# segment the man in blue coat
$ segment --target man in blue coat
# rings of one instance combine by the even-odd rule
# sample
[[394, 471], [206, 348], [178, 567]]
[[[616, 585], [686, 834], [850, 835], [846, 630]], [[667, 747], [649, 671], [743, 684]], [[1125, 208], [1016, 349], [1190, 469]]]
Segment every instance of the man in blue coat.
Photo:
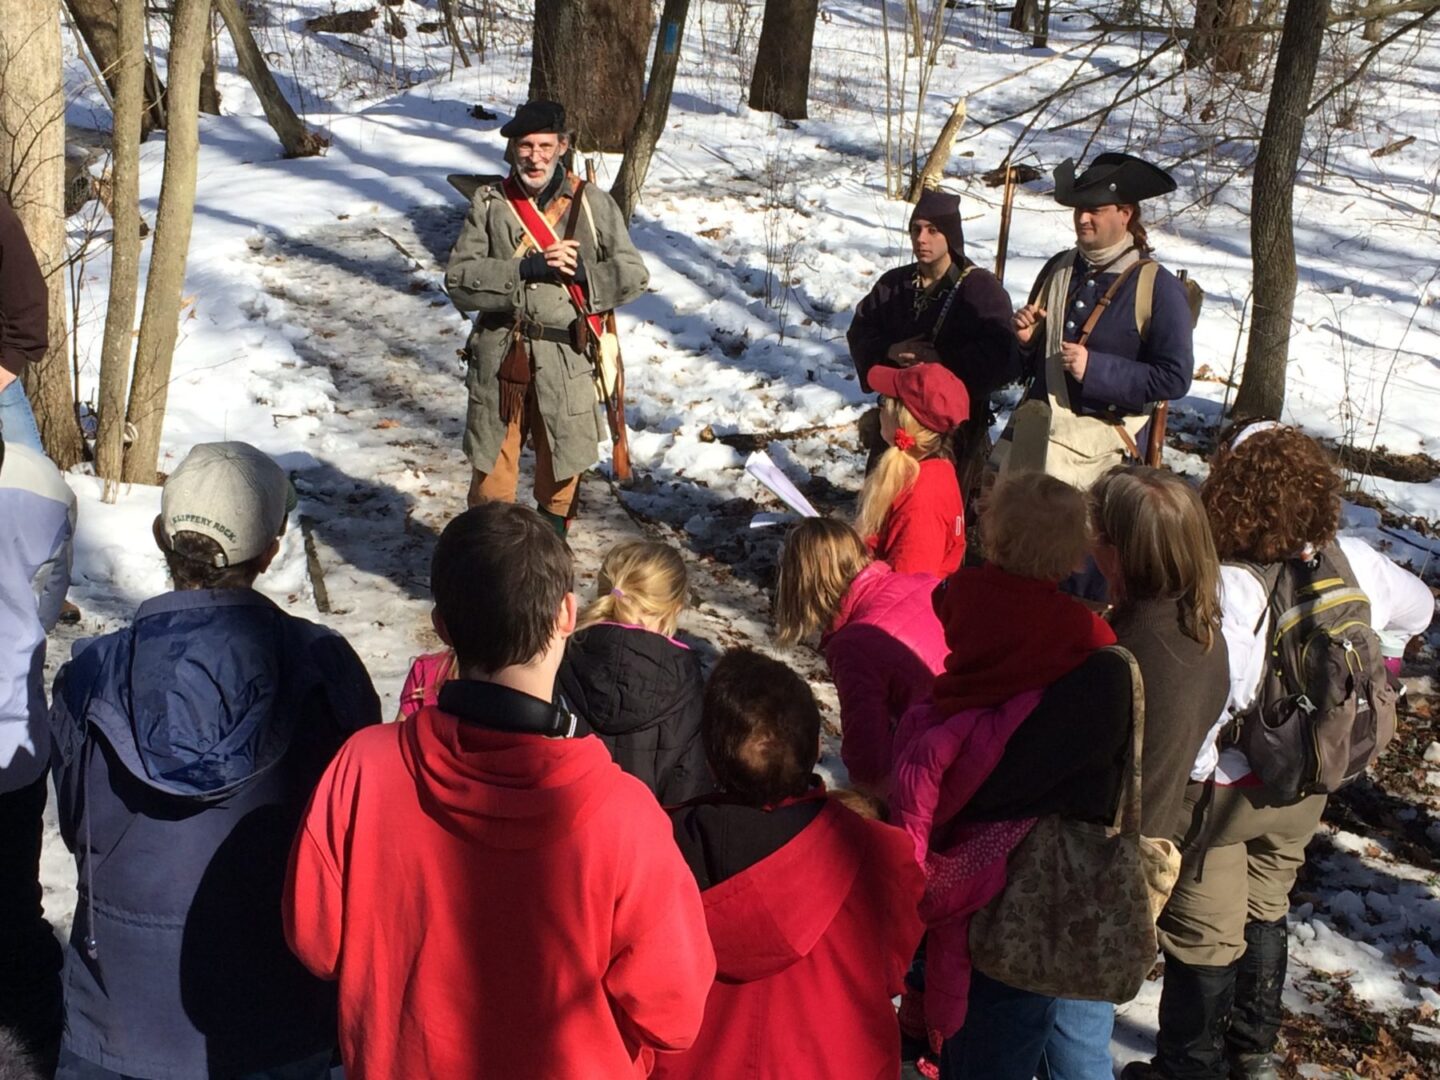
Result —
[[1136, 438], [1155, 404], [1185, 395], [1193, 374], [1192, 312], [1185, 285], [1151, 258], [1152, 250], [1142, 222], [1140, 202], [1175, 190], [1175, 181], [1160, 168], [1128, 154], [1104, 153], [1077, 177], [1073, 158], [1055, 169], [1055, 201], [1072, 208], [1077, 244], [1050, 259], [1035, 282], [1026, 305], [1015, 314], [1013, 324], [1032, 383], [1025, 403], [1017, 410], [1012, 430], [1014, 446], [1008, 449], [1010, 466], [1040, 468], [1083, 489], [1128, 456], [1138, 456]]
[[288, 511], [289, 483], [278, 465], [247, 443], [197, 445], [168, 479], [154, 531], [176, 589], [142, 603], [131, 627], [79, 644], [57, 676], [50, 719], [60, 828], [77, 862], [79, 899], [65, 962], [65, 1030], [57, 1076], [65, 1080], [279, 1080], [326, 1078], [336, 1038], [335, 988], [309, 975], [284, 944], [280, 904], [288, 858], [302, 812], [322, 772], [351, 731], [379, 721], [379, 703], [361, 661], [340, 635], [287, 613], [252, 587], [277, 554]]

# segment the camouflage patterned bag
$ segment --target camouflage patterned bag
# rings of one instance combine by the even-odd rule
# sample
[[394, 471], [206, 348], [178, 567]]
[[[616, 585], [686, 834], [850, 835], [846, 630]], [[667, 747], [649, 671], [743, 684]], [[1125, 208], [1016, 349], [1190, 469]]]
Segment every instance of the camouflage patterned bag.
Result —
[[971, 920], [970, 939], [973, 967], [1007, 985], [1049, 996], [1108, 1001], [1119, 1004], [1133, 999], [1153, 966], [1157, 952], [1155, 921], [1179, 875], [1180, 854], [1172, 842], [1140, 836], [1140, 798], [1144, 719], [1143, 684], [1138, 666], [1127, 650], [1113, 646], [1130, 663], [1132, 687], [1132, 751], [1113, 824], [1107, 826], [1065, 819], [1056, 814], [1043, 817], [1009, 856], [1005, 891]]

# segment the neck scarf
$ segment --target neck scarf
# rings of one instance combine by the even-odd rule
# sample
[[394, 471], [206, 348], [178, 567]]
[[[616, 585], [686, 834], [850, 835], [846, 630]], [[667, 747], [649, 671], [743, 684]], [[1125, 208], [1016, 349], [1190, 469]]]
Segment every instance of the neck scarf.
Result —
[[1088, 250], [1083, 247], [1079, 248], [1082, 258], [1093, 268], [1098, 272], [1104, 272], [1114, 262], [1135, 246], [1134, 238], [1127, 233], [1122, 239], [1115, 244], [1102, 248]]

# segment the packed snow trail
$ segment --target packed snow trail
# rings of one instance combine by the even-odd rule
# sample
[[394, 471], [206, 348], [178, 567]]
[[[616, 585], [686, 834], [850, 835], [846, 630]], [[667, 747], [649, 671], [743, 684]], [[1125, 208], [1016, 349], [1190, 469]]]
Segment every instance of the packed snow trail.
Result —
[[[372, 642], [365, 660], [388, 707], [415, 652], [438, 645], [429, 626], [428, 566], [431, 548], [443, 525], [463, 508], [470, 467], [460, 451], [466, 403], [462, 350], [469, 327], [442, 291], [443, 264], [466, 210], [458, 201], [454, 207], [420, 209], [405, 217], [354, 219], [285, 240], [269, 236], [254, 242], [266, 292], [253, 316], [284, 327], [301, 359], [329, 370], [340, 402], [312, 446], [315, 463], [295, 475], [330, 609], [328, 622], [349, 637]], [[712, 560], [696, 557], [670, 528], [632, 516], [606, 478], [594, 469], [582, 481], [580, 512], [570, 532], [580, 590], [585, 596], [605, 550], [624, 539], [646, 536], [676, 542], [690, 558], [693, 594], [703, 599], [683, 622], [693, 639], [718, 649], [738, 644], [763, 644], [768, 637], [768, 597]], [[517, 500], [529, 503], [531, 459], [526, 454]], [[346, 448], [343, 455], [327, 456], [330, 447]]]

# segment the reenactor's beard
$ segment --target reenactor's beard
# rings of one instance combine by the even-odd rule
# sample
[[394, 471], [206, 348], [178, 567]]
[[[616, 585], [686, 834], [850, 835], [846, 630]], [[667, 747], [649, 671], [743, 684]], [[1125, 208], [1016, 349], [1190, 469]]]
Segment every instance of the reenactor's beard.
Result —
[[559, 163], [559, 154], [551, 160], [547, 170], [538, 180], [533, 181], [523, 168], [517, 164], [517, 175], [523, 187], [532, 195], [542, 192], [550, 182]]

